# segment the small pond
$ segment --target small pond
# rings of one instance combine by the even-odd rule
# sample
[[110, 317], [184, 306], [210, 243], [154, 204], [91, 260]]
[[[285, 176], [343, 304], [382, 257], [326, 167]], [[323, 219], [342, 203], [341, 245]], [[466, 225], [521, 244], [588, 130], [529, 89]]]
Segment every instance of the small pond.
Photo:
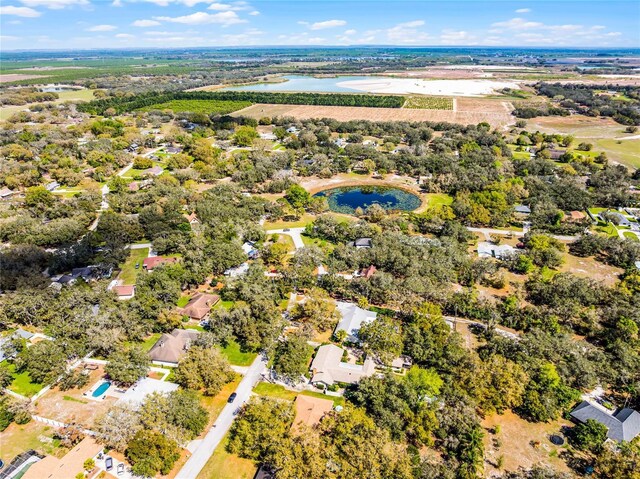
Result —
[[330, 210], [335, 212], [349, 214], [354, 214], [357, 208], [364, 210], [368, 207], [374, 204], [379, 204], [384, 210], [392, 210], [411, 211], [419, 207], [421, 203], [420, 198], [414, 194], [399, 188], [383, 186], [366, 186], [356, 186], [338, 187], [322, 191], [313, 196], [323, 196], [327, 198], [328, 205]]

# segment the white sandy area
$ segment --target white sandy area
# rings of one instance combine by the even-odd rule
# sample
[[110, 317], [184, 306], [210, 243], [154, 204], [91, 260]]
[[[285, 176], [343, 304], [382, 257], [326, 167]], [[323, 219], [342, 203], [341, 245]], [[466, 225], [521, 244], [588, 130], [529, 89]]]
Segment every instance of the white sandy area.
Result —
[[605, 78], [631, 78], [636, 79], [640, 78], [640, 72], [633, 74], [601, 74], [597, 75], [598, 77]]
[[473, 70], [477, 69], [490, 70], [533, 70], [533, 67], [520, 66], [508, 65], [447, 65], [440, 68], [454, 70]]
[[519, 85], [515, 82], [488, 80], [465, 79], [457, 80], [431, 80], [391, 78], [387, 79], [365, 80], [346, 81], [337, 83], [338, 86], [372, 93], [395, 94], [418, 94], [448, 96], [480, 96], [494, 93], [498, 90], [505, 88], [519, 89]]

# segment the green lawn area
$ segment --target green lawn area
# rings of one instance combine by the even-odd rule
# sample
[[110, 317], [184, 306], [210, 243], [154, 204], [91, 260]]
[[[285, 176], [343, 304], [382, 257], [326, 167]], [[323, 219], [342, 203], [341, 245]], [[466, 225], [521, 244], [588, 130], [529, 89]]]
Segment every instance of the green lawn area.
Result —
[[428, 202], [428, 206], [451, 205], [453, 202], [453, 198], [447, 194], [441, 193], [429, 193], [424, 195]]
[[300, 227], [304, 227], [308, 224], [314, 221], [315, 217], [313, 215], [305, 214], [298, 220], [289, 222], [287, 221], [280, 220], [272, 222], [265, 222], [263, 227], [267, 230], [274, 229], [279, 229]]
[[160, 110], [170, 109], [176, 113], [185, 112], [213, 114], [218, 114], [223, 115], [251, 106], [251, 102], [245, 101], [208, 100], [173, 100], [167, 102], [153, 105], [141, 109], [141, 111]]
[[53, 438], [54, 428], [33, 420], [28, 423], [23, 425], [12, 423], [1, 434], [1, 447], [2, 459], [7, 463], [19, 454], [31, 449], [48, 454], [53, 454], [60, 446], [60, 441]]
[[636, 168], [640, 168], [640, 140], [636, 139], [632, 140], [617, 140], [610, 138], [600, 139], [595, 140], [595, 147], [604, 150], [608, 157], [619, 162]]
[[185, 307], [188, 303], [190, 299], [190, 296], [187, 296], [185, 295], [178, 298], [177, 305], [179, 307]]
[[638, 238], [638, 236], [632, 232], [627, 231], [622, 234], [627, 238], [634, 241], [640, 241]]
[[231, 382], [225, 385], [217, 395], [213, 396], [205, 396], [200, 394], [202, 406], [209, 412], [209, 427], [213, 424], [226, 404], [229, 397], [237, 388], [242, 378], [240, 375], [236, 375], [236, 378]]
[[222, 354], [228, 359], [231, 364], [238, 366], [248, 366], [252, 364], [258, 353], [248, 352], [242, 352], [239, 344], [235, 340], [231, 340], [226, 347], [222, 348]]
[[162, 333], [153, 333], [141, 343], [140, 347], [141, 346], [143, 350], [148, 352], [158, 340], [160, 338], [161, 334]]
[[235, 454], [231, 454], [226, 451], [228, 440], [228, 435], [223, 440], [218, 446], [209, 459], [205, 466], [197, 477], [197, 479], [252, 479], [255, 475], [257, 471], [257, 466], [250, 460], [241, 458]]
[[260, 382], [254, 387], [253, 392], [259, 395], [280, 399], [293, 401], [298, 394], [313, 397], [333, 400], [335, 405], [344, 405], [344, 398], [340, 396], [329, 396], [319, 392], [303, 391], [299, 393], [285, 389], [283, 386], [264, 382]]
[[214, 310], [216, 308], [221, 308], [226, 309], [228, 310], [232, 308], [234, 304], [234, 301], [227, 301], [221, 300], [214, 306]]
[[[143, 271], [142, 266], [143, 261], [149, 254], [149, 248], [144, 248], [142, 249], [131, 249], [130, 252], [129, 257], [121, 267], [121, 271], [118, 277], [125, 285], [132, 285], [136, 283], [136, 279], [138, 272]], [[135, 268], [136, 263], [141, 263], [138, 269]]]
[[317, 246], [327, 253], [331, 253], [334, 249], [336, 245], [326, 240], [317, 238], [312, 238], [304, 235], [300, 235], [305, 246], [315, 245]]
[[30, 397], [42, 390], [45, 385], [43, 384], [32, 383], [28, 372], [16, 373], [16, 368], [14, 364], [6, 362], [8, 369], [13, 375], [13, 380], [9, 387], [10, 390], [23, 396]]

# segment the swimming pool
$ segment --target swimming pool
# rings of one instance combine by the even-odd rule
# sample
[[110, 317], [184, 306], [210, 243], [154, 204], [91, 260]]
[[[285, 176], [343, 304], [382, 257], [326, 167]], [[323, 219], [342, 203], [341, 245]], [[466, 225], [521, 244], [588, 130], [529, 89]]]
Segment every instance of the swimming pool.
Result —
[[110, 388], [111, 384], [110, 382], [106, 381], [105, 381], [93, 391], [92, 396], [92, 397], [96, 398], [101, 396]]

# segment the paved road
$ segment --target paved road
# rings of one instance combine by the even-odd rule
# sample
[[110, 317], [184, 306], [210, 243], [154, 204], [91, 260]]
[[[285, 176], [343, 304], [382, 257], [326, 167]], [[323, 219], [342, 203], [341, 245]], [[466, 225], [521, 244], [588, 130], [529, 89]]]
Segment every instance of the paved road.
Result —
[[302, 241], [301, 233], [304, 232], [305, 228], [300, 227], [298, 228], [288, 228], [286, 232], [284, 229], [280, 229], [268, 230], [265, 232], [268, 234], [283, 234], [288, 235], [293, 239], [294, 245], [296, 249], [301, 249], [305, 247], [303, 240]]
[[244, 377], [235, 391], [237, 396], [234, 402], [225, 406], [213, 426], [194, 452], [176, 476], [176, 479], [196, 479], [216, 448], [220, 443], [230, 428], [234, 418], [234, 411], [248, 400], [251, 394], [252, 389], [266, 370], [266, 362], [260, 354], [248, 369]]

